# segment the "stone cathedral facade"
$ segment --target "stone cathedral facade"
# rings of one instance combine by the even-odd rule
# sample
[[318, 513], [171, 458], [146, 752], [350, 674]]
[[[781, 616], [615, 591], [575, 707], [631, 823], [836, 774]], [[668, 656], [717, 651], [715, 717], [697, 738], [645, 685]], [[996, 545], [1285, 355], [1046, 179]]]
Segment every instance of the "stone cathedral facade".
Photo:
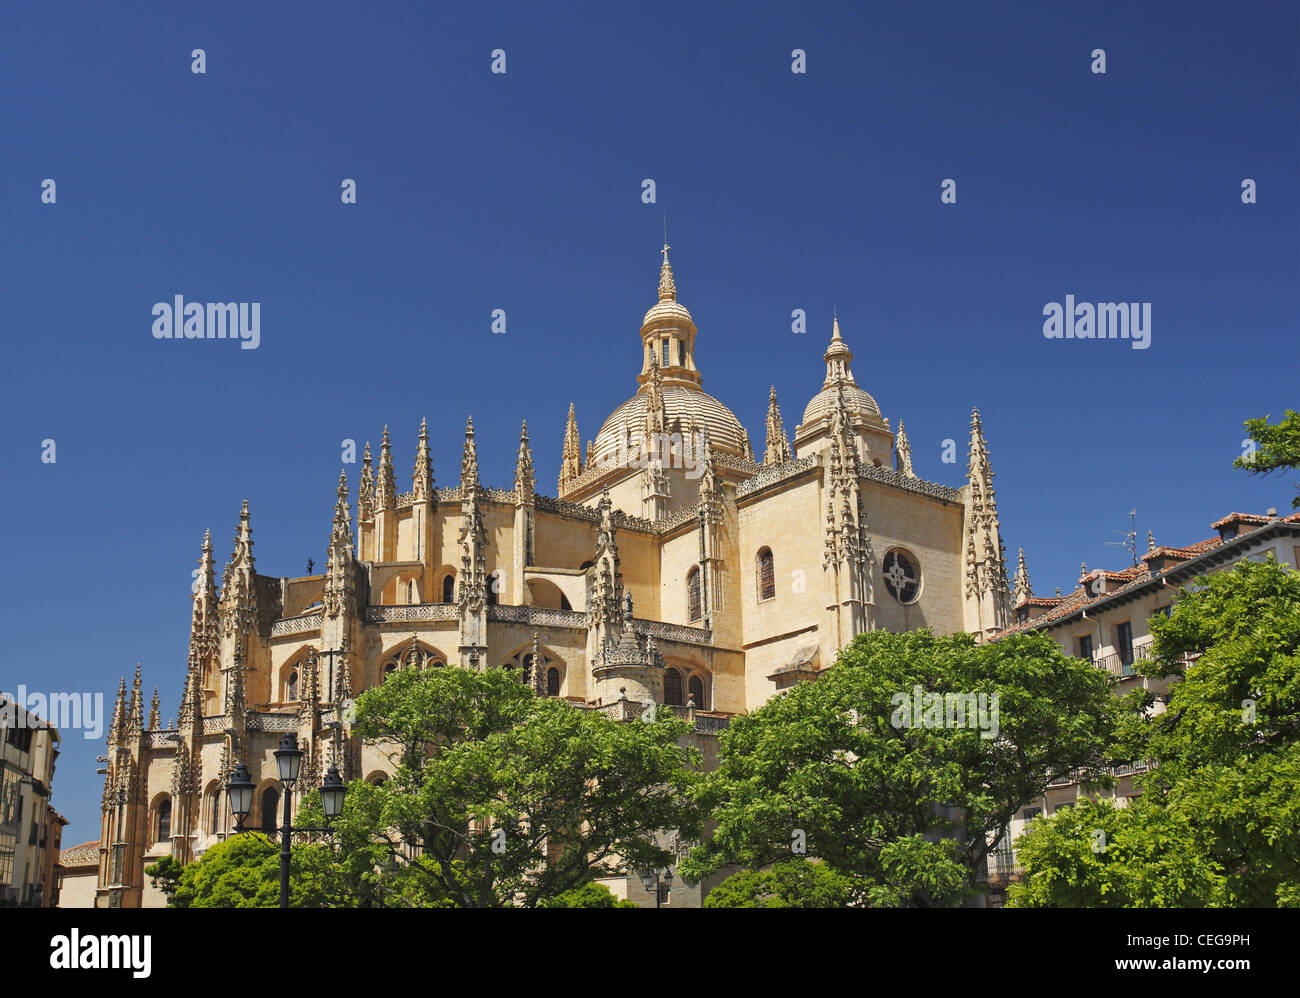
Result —
[[146, 714], [140, 675], [119, 690], [106, 753], [97, 906], [163, 904], [142, 869], [163, 854], [188, 862], [231, 831], [223, 784], [235, 764], [245, 762], [258, 785], [250, 825], [278, 825], [274, 750], [284, 732], [295, 732], [305, 755], [300, 785], [315, 786], [332, 763], [348, 778], [380, 779], [388, 760], [350, 733], [347, 708], [356, 695], [405, 667], [521, 668], [537, 692], [630, 720], [650, 700], [690, 715], [706, 752], [730, 716], [755, 709], [779, 691], [816, 676], [855, 635], [869, 629], [967, 631], [985, 639], [1011, 625], [1010, 595], [989, 457], [977, 409], [971, 416], [968, 479], [959, 489], [926, 481], [915, 473], [902, 421], [896, 431], [851, 371], [852, 352], [835, 321], [822, 372], [808, 358], [810, 398], [791, 440], [772, 390], [761, 456], [732, 410], [704, 391], [696, 357], [697, 327], [679, 298], [665, 246], [656, 303], [644, 314], [636, 389], [582, 448], [575, 407], [569, 406], [556, 499], [539, 493], [526, 423], [521, 431], [513, 488], [490, 488], [481, 483], [472, 418], [467, 426], [457, 482], [436, 487], [425, 424], [420, 427], [409, 490], [400, 492], [388, 428], [374, 458], [367, 443], [353, 512], [348, 482], [340, 476], [323, 573], [293, 578], [262, 574], [254, 562], [252, 516], [244, 502], [231, 554], [218, 583], [210, 536], [202, 541], [187, 667], [177, 719], [164, 726], [156, 691]]

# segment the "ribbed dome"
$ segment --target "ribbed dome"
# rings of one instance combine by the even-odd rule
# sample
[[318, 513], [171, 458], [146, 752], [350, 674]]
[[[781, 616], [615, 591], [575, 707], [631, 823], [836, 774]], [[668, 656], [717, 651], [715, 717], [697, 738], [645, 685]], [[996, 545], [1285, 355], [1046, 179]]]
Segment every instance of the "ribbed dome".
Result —
[[832, 340], [824, 356], [827, 367], [826, 376], [822, 388], [810, 401], [806, 407], [800, 429], [805, 430], [818, 420], [829, 417], [836, 404], [837, 392], [842, 389], [848, 414], [882, 418], [878, 405], [872, 396], [856, 384], [850, 365], [853, 355], [842, 337], [836, 316], [833, 325]]
[[[717, 399], [697, 388], [675, 385], [665, 385], [662, 390], [669, 432], [688, 433], [693, 415], [697, 429], [707, 429], [712, 449], [739, 457], [744, 455], [745, 429], [732, 411]], [[603, 425], [595, 439], [594, 446], [597, 459], [610, 459], [619, 453], [621, 436], [626, 425], [634, 443], [643, 437], [647, 405], [647, 391], [642, 391], [616, 408]]]
[[643, 319], [643, 327], [649, 325], [653, 321], [667, 325], [671, 324], [675, 325], [680, 324], [679, 329], [689, 325], [693, 327], [693, 320], [688, 310], [675, 300], [659, 301], [647, 311]]
[[[855, 384], [844, 382], [843, 389], [846, 405], [850, 414], [868, 415], [877, 417], [881, 415], [878, 405], [872, 396]], [[801, 425], [807, 427], [820, 418], [829, 416], [835, 404], [837, 392], [835, 387], [825, 388], [812, 398], [805, 410]]]

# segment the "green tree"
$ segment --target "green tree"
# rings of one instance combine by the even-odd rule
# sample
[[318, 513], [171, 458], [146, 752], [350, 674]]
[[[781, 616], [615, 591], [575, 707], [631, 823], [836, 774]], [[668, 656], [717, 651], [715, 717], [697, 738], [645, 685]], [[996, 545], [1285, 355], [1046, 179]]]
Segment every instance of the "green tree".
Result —
[[[1137, 781], [1143, 794], [1121, 810], [1099, 803], [1073, 809], [1065, 818], [1035, 822], [1019, 846], [1027, 876], [1009, 891], [1009, 905], [1024, 907], [1087, 905], [1272, 907], [1300, 905], [1300, 660], [1300, 573], [1270, 560], [1246, 563], [1198, 580], [1195, 591], [1181, 593], [1171, 617], [1153, 617], [1154, 659], [1139, 666], [1148, 676], [1176, 677], [1166, 710], [1140, 719], [1122, 732], [1123, 751], [1158, 763]], [[1092, 850], [1097, 833], [1103, 835], [1104, 849]]]
[[799, 858], [782, 860], [763, 870], [741, 872], [728, 877], [710, 891], [704, 902], [704, 908], [840, 908], [863, 902], [868, 885], [819, 861]]
[[374, 863], [372, 893], [395, 881], [410, 896], [413, 883], [424, 884], [419, 896], [459, 907], [534, 906], [626, 868], [666, 865], [673, 857], [651, 840], [654, 830], [678, 829], [687, 836], [698, 832], [698, 811], [689, 796], [699, 755], [683, 743], [690, 726], [662, 710], [652, 722], [621, 723], [555, 699], [535, 697], [513, 670], [403, 669], [357, 699], [356, 732], [388, 752], [397, 770], [357, 807], [358, 829], [383, 845], [384, 860]]
[[176, 892], [180, 876], [184, 868], [182, 864], [171, 855], [162, 858], [144, 869], [144, 873], [149, 877], [154, 888], [160, 890], [168, 900], [169, 905]]
[[544, 898], [538, 902], [538, 907], [555, 908], [640, 908], [635, 902], [617, 899], [608, 888], [600, 884], [592, 882], [580, 887], [564, 892], [551, 898]]
[[273, 907], [278, 903], [279, 878], [278, 848], [274, 842], [260, 833], [245, 833], [234, 836], [209, 848], [199, 860], [184, 866], [171, 905], [180, 908], [240, 908]]
[[[1269, 424], [1268, 416], [1246, 420], [1243, 424], [1250, 440], [1255, 443], [1256, 449], [1251, 453], [1243, 455], [1234, 461], [1234, 467], [1243, 469], [1253, 474], [1265, 474], [1275, 470], [1300, 468], [1300, 412], [1288, 408], [1278, 424]], [[1300, 508], [1300, 494], [1292, 499], [1292, 508]], [[1296, 489], [1300, 493], [1300, 484]]]
[[[1124, 708], [1111, 694], [1111, 678], [1086, 663], [1065, 657], [1053, 640], [1041, 635], [1019, 635], [991, 644], [976, 644], [968, 634], [940, 638], [923, 630], [900, 634], [877, 631], [857, 636], [826, 674], [773, 699], [752, 714], [736, 719], [721, 738], [718, 770], [704, 778], [696, 797], [718, 826], [682, 866], [682, 874], [698, 880], [729, 865], [760, 871], [803, 850], [854, 883], [864, 904], [947, 905], [974, 891], [1013, 814], [1042, 795], [1050, 775], [1098, 763]], [[947, 711], [921, 718], [898, 715], [918, 687], [923, 694], [984, 694], [997, 730], [947, 723]], [[949, 839], [947, 844], [923, 843], [921, 837]]]

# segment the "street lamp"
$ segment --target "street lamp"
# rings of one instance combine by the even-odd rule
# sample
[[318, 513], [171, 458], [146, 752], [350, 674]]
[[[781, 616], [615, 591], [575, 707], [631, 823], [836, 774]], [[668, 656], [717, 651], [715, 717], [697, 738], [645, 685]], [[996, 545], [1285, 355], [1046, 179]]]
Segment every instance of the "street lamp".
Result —
[[656, 909], [661, 908], [663, 904], [668, 898], [673, 878], [671, 868], [663, 871], [645, 869], [639, 872], [644, 889], [647, 894], [654, 893], [656, 901]]
[[341, 778], [336, 765], [331, 765], [323, 782], [321, 790], [322, 806], [325, 817], [329, 819], [338, 817], [342, 809], [346, 788]]
[[236, 821], [236, 833], [245, 831], [243, 823], [251, 808], [251, 804], [254, 788], [246, 764], [241, 762], [235, 768], [228, 780], [227, 789], [232, 814]]
[[[330, 827], [291, 827], [291, 794], [293, 785], [299, 778], [303, 753], [298, 747], [296, 734], [285, 734], [274, 754], [283, 793], [283, 822], [279, 831], [281, 836], [280, 871], [280, 908], [289, 908], [291, 852], [292, 835], [296, 832], [331, 832]], [[243, 823], [250, 810], [254, 788], [246, 764], [239, 763], [227, 781], [227, 791], [232, 812], [236, 820], [236, 834], [246, 831]], [[335, 765], [331, 765], [321, 787], [322, 809], [327, 821], [338, 817], [342, 809], [346, 788]]]
[[296, 735], [286, 733], [282, 738], [279, 746], [274, 753], [278, 768], [280, 781], [288, 787], [298, 779], [303, 753], [298, 747]]

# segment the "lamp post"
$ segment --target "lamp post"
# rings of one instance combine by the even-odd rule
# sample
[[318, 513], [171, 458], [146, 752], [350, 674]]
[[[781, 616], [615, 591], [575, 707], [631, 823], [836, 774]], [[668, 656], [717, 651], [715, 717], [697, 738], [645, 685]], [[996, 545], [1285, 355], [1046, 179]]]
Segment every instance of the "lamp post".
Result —
[[[293, 786], [299, 777], [303, 752], [298, 748], [296, 735], [285, 734], [274, 754], [284, 798], [283, 821], [280, 829], [281, 841], [280, 866], [280, 908], [289, 908], [292, 834], [296, 832], [331, 832], [331, 827], [291, 827], [291, 794]], [[254, 789], [246, 764], [239, 763], [227, 781], [227, 792], [232, 813], [236, 821], [235, 833], [245, 833], [244, 820], [250, 812]], [[336, 765], [331, 765], [324, 779], [321, 789], [322, 809], [327, 822], [337, 817], [341, 812], [346, 789]]]
[[654, 893], [656, 901], [656, 909], [660, 909], [670, 893], [673, 876], [671, 869], [665, 869], [662, 873], [658, 869], [652, 870], [640, 870], [640, 877], [646, 894]]

